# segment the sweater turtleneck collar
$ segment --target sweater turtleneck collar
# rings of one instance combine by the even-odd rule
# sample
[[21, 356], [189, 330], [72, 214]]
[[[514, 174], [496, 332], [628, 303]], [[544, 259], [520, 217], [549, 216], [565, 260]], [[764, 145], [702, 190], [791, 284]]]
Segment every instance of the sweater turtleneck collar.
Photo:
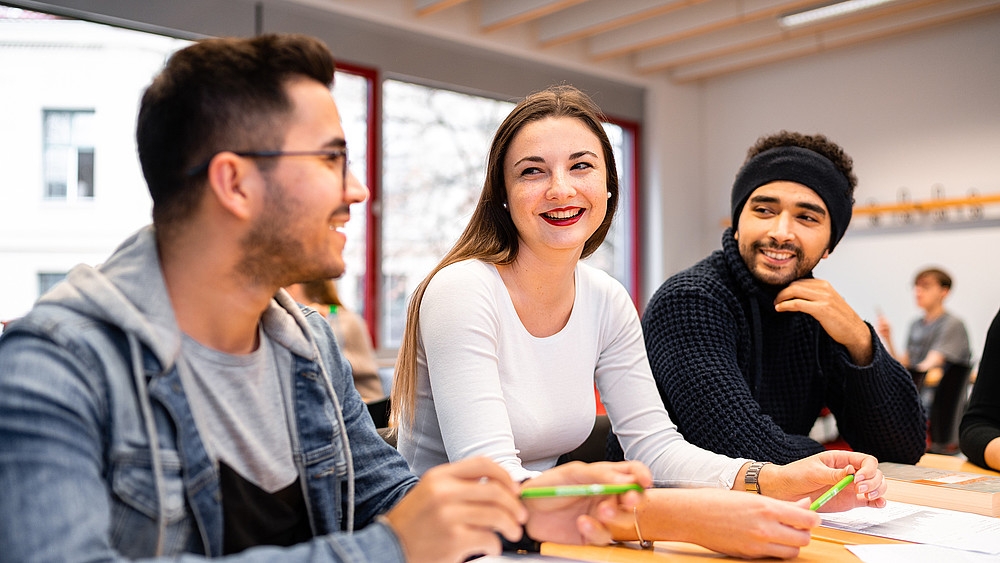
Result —
[[[730, 227], [725, 230], [722, 240], [723, 253], [726, 266], [732, 275], [739, 289], [747, 298], [750, 308], [751, 335], [754, 351], [754, 355], [751, 361], [751, 375], [750, 382], [752, 395], [758, 399], [763, 375], [763, 319], [778, 314], [774, 308], [774, 302], [777, 295], [785, 286], [774, 286], [761, 283], [753, 276], [740, 253], [738, 242], [734, 237], [734, 229]], [[804, 277], [811, 278], [811, 272]]]

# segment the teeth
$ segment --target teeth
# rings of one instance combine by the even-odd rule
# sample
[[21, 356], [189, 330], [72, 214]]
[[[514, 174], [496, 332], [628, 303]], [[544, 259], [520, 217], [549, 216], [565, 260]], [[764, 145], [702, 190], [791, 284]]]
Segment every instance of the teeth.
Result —
[[577, 210], [573, 211], [569, 210], [553, 211], [542, 214], [549, 218], [556, 219], [565, 219], [573, 217], [579, 214], [583, 210]]
[[763, 250], [763, 254], [773, 259], [779, 260], [783, 260], [792, 257], [794, 253], [788, 253]]

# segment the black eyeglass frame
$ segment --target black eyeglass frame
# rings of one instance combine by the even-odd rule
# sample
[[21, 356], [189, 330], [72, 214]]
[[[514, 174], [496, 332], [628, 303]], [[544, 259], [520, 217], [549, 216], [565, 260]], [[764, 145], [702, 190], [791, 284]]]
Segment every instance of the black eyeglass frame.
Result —
[[271, 158], [282, 157], [319, 156], [328, 158], [343, 158], [343, 179], [346, 187], [346, 180], [348, 165], [347, 161], [348, 153], [348, 148], [346, 146], [338, 148], [308, 151], [282, 151], [278, 150], [266, 151], [220, 151], [214, 154], [205, 162], [188, 170], [185, 174], [189, 177], [197, 176], [207, 171], [212, 159], [221, 152], [231, 152], [237, 156], [249, 158]]

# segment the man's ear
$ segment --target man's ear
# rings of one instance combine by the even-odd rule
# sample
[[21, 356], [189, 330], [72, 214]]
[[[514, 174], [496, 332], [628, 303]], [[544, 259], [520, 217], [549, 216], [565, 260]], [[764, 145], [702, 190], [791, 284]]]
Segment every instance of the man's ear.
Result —
[[739, 234], [737, 230], [734, 230], [733, 237], [735, 238], [733, 239], [739, 241]]
[[245, 219], [249, 218], [251, 214], [251, 202], [247, 184], [248, 176], [256, 173], [256, 169], [249, 160], [240, 157], [233, 152], [223, 151], [216, 154], [210, 161], [207, 172], [211, 194], [219, 205], [238, 218]]
[[832, 250], [828, 248], [829, 249], [826, 249], [822, 257], [821, 256], [821, 260], [824, 259], [828, 258], [829, 256], [832, 252]]

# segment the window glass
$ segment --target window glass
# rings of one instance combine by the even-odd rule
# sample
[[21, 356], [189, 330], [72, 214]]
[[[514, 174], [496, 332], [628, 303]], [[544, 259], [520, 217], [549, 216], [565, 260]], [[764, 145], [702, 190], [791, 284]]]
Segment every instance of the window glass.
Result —
[[0, 183], [4, 201], [0, 206], [0, 262], [0, 319], [13, 319], [26, 313], [41, 293], [77, 263], [96, 265], [104, 261], [123, 239], [150, 221], [151, 202], [136, 157], [134, 135], [139, 96], [169, 55], [189, 42], [147, 33], [0, 6], [0, 66], [5, 77], [15, 77], [16, 87], [0, 87], [0, 106], [9, 110], [0, 114]]
[[[333, 93], [340, 114], [348, 145], [350, 170], [362, 183], [366, 182], [368, 165], [367, 145], [369, 110], [368, 112], [369, 81], [366, 77], [348, 72], [338, 71], [335, 77]], [[367, 229], [366, 224], [368, 202], [351, 205], [351, 218], [344, 230], [348, 238], [344, 251], [346, 270], [345, 274], [337, 280], [338, 294], [345, 306], [363, 316], [365, 308], [364, 297], [364, 283], [366, 272]]]
[[486, 155], [494, 131], [512, 107], [511, 103], [393, 80], [383, 82], [383, 116], [382, 249], [382, 320], [382, 346], [397, 347], [401, 339], [407, 300], [417, 285], [455, 242], [466, 224], [482, 188]]
[[65, 272], [53, 273], [43, 272], [45, 273], [38, 273], [38, 297], [40, 297], [50, 290], [55, 285], [67, 277]]
[[94, 110], [75, 111], [55, 110], [43, 110], [44, 145], [44, 192], [46, 198], [73, 200], [84, 198], [92, 198], [94, 194], [94, 166], [95, 142], [93, 126], [94, 118]]
[[630, 261], [633, 254], [631, 234], [635, 227], [632, 223], [633, 188], [632, 183], [633, 154], [632, 141], [632, 132], [616, 124], [604, 123], [604, 129], [610, 140], [615, 158], [619, 182], [619, 202], [611, 228], [602, 245], [587, 259], [587, 263], [611, 274], [629, 290], [633, 288], [633, 274]]

